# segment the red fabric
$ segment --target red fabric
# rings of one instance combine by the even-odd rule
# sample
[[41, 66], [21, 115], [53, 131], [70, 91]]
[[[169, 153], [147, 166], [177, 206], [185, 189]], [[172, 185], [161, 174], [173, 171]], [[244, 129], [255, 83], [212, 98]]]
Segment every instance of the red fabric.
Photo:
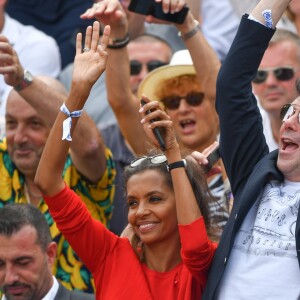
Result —
[[128, 240], [115, 235], [104, 227], [100, 222], [93, 219], [78, 196], [66, 186], [57, 196], [44, 198], [59, 229], [64, 235], [79, 256], [93, 274], [96, 287], [96, 299], [102, 300], [111, 299], [135, 300], [159, 299], [170, 300], [178, 299], [183, 300], [200, 299], [205, 285], [208, 271], [217, 245], [209, 241], [206, 234], [203, 218], [200, 218], [191, 224], [187, 225], [179, 225], [179, 229], [182, 245], [181, 257], [183, 262], [172, 270], [168, 272], [159, 273], [149, 269], [138, 260]]

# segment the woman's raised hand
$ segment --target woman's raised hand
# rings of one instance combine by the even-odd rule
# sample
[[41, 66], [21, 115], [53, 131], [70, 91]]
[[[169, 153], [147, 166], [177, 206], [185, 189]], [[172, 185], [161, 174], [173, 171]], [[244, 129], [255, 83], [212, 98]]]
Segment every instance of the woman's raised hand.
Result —
[[90, 90], [93, 85], [104, 71], [106, 67], [107, 58], [108, 56], [106, 51], [109, 39], [110, 33], [110, 27], [105, 25], [102, 37], [100, 39], [100, 25], [98, 21], [94, 21], [93, 26], [88, 26], [86, 32], [84, 42], [84, 46], [82, 50], [82, 34], [80, 33], [77, 34], [76, 45], [76, 55], [74, 61], [74, 67], [72, 80], [72, 84], [76, 84], [81, 86], [83, 90]]

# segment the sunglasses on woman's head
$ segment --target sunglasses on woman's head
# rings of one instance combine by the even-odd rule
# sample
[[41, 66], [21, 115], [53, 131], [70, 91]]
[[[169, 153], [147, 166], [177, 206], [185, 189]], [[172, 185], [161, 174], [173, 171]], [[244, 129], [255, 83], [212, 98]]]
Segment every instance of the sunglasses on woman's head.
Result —
[[188, 105], [192, 106], [196, 106], [200, 105], [203, 101], [204, 97], [204, 93], [200, 92], [191, 92], [185, 96], [181, 96], [175, 95], [169, 96], [162, 99], [160, 101], [164, 104], [165, 108], [172, 110], [178, 109], [180, 105], [181, 100], [184, 98]]
[[157, 154], [159, 155], [151, 156], [143, 156], [136, 159], [131, 162], [129, 166], [132, 168], [133, 168], [139, 165], [144, 161], [147, 159], [150, 160], [151, 164], [155, 165], [159, 165], [164, 163], [168, 161], [167, 160], [166, 156], [162, 154]]
[[270, 72], [274, 72], [273, 73], [277, 80], [282, 81], [287, 81], [293, 78], [295, 74], [295, 72], [294, 68], [290, 67], [276, 67], [278, 68], [273, 68], [259, 69], [257, 72], [256, 76], [253, 80], [253, 83], [259, 84], [265, 82]]
[[[136, 75], [140, 74], [140, 73], [142, 69], [143, 63], [142, 63], [139, 61], [135, 60], [131, 60], [130, 63], [130, 75]], [[153, 60], [146, 63], [146, 64], [148, 72], [150, 72], [155, 69], [162, 66], [168, 64], [158, 60]]]
[[283, 122], [285, 121], [294, 115], [298, 109], [298, 122], [300, 125], [300, 105], [289, 103], [291, 104], [287, 104], [281, 107], [280, 117]]

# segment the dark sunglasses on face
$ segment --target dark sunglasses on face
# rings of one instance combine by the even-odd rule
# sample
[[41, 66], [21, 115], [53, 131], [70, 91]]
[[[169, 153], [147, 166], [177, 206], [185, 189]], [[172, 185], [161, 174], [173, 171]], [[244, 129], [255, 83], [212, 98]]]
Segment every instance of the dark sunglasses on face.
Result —
[[[131, 60], [130, 63], [130, 75], [136, 75], [140, 74], [140, 73], [142, 69], [143, 63], [142, 63], [139, 61], [135, 60]], [[162, 66], [168, 64], [158, 60], [153, 60], [146, 63], [146, 64], [148, 72], [150, 72], [155, 69]]]
[[298, 109], [298, 121], [300, 125], [300, 105], [294, 104], [285, 104], [281, 109], [280, 115], [281, 119], [283, 122], [285, 121], [294, 115]]
[[145, 160], [147, 159], [150, 160], [151, 164], [155, 165], [159, 165], [163, 163], [167, 162], [167, 160], [166, 156], [162, 154], [157, 154], [159, 155], [151, 156], [143, 156], [138, 158], [134, 160], [130, 163], [130, 167], [133, 168], [139, 165]]
[[258, 69], [256, 76], [253, 80], [254, 83], [261, 83], [265, 82], [269, 74], [269, 72], [273, 72], [273, 73], [277, 80], [282, 81], [287, 81], [293, 78], [295, 74], [295, 70], [291, 67], [280, 67], [276, 68]]
[[172, 110], [178, 109], [180, 105], [181, 100], [184, 98], [188, 105], [192, 106], [196, 106], [200, 105], [203, 101], [204, 97], [204, 93], [200, 92], [191, 92], [185, 96], [181, 96], [175, 95], [169, 96], [162, 99], [160, 101], [164, 104], [165, 108]]

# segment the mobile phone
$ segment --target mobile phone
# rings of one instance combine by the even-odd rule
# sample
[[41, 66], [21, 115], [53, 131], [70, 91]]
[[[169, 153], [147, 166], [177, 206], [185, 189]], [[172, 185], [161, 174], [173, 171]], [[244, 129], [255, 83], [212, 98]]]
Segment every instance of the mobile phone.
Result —
[[184, 6], [181, 11], [177, 12], [173, 14], [169, 13], [164, 13], [162, 9], [162, 4], [159, 2], [154, 1], [156, 0], [131, 0], [127, 10], [137, 13], [145, 15], [151, 15], [156, 18], [161, 20], [165, 20], [170, 22], [182, 24], [184, 21], [189, 9], [187, 6]]
[[[153, 132], [159, 144], [161, 149], [164, 151], [166, 150], [166, 148], [165, 143], [159, 128], [157, 127], [155, 128], [153, 128]], [[142, 106], [144, 106], [146, 103], [143, 99], [140, 101]], [[152, 123], [158, 119], [153, 119], [149, 121], [151, 122], [149, 123]], [[147, 114], [151, 113], [151, 110], [147, 110], [146, 113]]]
[[207, 156], [208, 164], [204, 165], [203, 166], [204, 172], [207, 173], [208, 173], [216, 162], [220, 159], [220, 155], [219, 146], [218, 146]]

